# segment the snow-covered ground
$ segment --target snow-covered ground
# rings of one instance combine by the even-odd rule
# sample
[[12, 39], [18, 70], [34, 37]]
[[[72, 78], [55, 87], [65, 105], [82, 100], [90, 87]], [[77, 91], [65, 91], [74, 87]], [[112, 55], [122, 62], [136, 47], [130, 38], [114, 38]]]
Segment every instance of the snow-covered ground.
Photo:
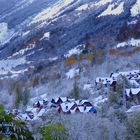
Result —
[[24, 72], [27, 70], [15, 71], [12, 69], [19, 65], [24, 64], [28, 63], [27, 62], [25, 57], [22, 57], [18, 59], [13, 59], [1, 60], [0, 63], [0, 75], [4, 75], [11, 74], [15, 76], [19, 76], [17, 75]]
[[110, 3], [114, 0], [101, 0], [94, 5], [98, 6], [102, 6], [108, 3]]
[[114, 7], [115, 5], [114, 4], [110, 4], [106, 10], [97, 17], [100, 17], [110, 15], [118, 15], [122, 13], [123, 11], [124, 13], [124, 2], [121, 2], [115, 9]]
[[139, 112], [140, 110], [140, 105], [135, 105], [137, 106], [133, 106], [128, 110], [125, 112], [129, 113], [137, 111]]
[[39, 40], [41, 40], [45, 39], [49, 40], [50, 36], [50, 32], [45, 32], [47, 33], [44, 33], [43, 37]]
[[79, 47], [79, 46], [76, 47], [68, 51], [68, 53], [63, 56], [68, 57], [69, 57], [73, 55], [77, 55], [81, 54], [82, 51]]
[[78, 69], [73, 68], [71, 69], [66, 73], [67, 79], [71, 79], [78, 75], [79, 75], [80, 70]]
[[120, 42], [122, 43], [117, 44], [116, 48], [118, 48], [128, 46], [138, 46], [136, 47], [140, 46], [140, 39], [136, 39], [132, 38], [131, 39], [125, 42]]
[[83, 4], [85, 5], [82, 5], [76, 9], [78, 11], [85, 10], [90, 6], [87, 4]]
[[99, 96], [93, 99], [95, 100], [93, 102], [95, 107], [98, 107], [100, 104], [105, 102], [108, 101], [108, 98], [104, 98], [104, 97], [100, 95], [101, 96]]
[[140, 0], [136, 0], [136, 2], [132, 8], [131, 9], [131, 16], [134, 17], [138, 15], [139, 13], [140, 15]]
[[2, 45], [8, 42], [9, 40], [10, 42], [10, 40], [14, 35], [14, 30], [9, 30], [8, 28], [8, 24], [6, 23], [0, 23], [0, 45]]
[[75, 1], [73, 0], [60, 0], [53, 5], [52, 6], [45, 9], [39, 13], [33, 18], [32, 23], [37, 23], [41, 21], [47, 20], [48, 19], [52, 19], [57, 16], [58, 16], [60, 11], [64, 9], [62, 8], [65, 8], [73, 2]]

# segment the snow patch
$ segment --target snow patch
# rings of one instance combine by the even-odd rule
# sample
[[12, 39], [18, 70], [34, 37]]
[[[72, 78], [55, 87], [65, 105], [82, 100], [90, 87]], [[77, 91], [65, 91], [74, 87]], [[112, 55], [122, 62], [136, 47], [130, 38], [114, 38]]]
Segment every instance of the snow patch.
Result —
[[127, 40], [129, 41], [119, 43], [116, 47], [117, 48], [128, 46], [139, 46], [140, 44], [140, 39], [137, 39], [131, 38], [131, 40]]
[[71, 3], [75, 1], [73, 0], [62, 0], [55, 3], [55, 4], [45, 9], [33, 18], [32, 23], [30, 24], [41, 22], [39, 21], [43, 21], [49, 19], [53, 19], [53, 18], [58, 16], [60, 11], [64, 8], [71, 4]]
[[94, 106], [97, 106], [102, 103], [106, 102], [108, 99], [109, 98], [103, 98], [103, 96], [98, 96], [100, 97], [95, 98], [93, 102], [94, 102]]
[[78, 75], [79, 75], [80, 70], [78, 69], [73, 68], [71, 69], [66, 73], [67, 79], [71, 79]]
[[81, 54], [82, 50], [79, 49], [79, 46], [76, 47], [68, 51], [68, 54], [64, 55], [65, 57], [69, 57], [73, 55], [77, 55]]
[[6, 23], [0, 23], [0, 45], [4, 45], [5, 43], [9, 42], [12, 37], [13, 37], [14, 33], [14, 31], [13, 30], [9, 30], [8, 28], [8, 24]]
[[47, 33], [44, 33], [43, 37], [39, 40], [48, 39], [49, 41], [50, 36], [50, 32], [45, 32]]
[[122, 2], [115, 8], [113, 7], [116, 5], [113, 4], [109, 5], [107, 9], [102, 13], [97, 17], [100, 17], [110, 15], [118, 15], [122, 13], [123, 11], [124, 13], [124, 2]]
[[101, 0], [94, 5], [98, 6], [102, 6], [108, 3], [110, 3], [114, 0]]
[[83, 4], [85, 5], [82, 5], [75, 10], [80, 11], [88, 9], [89, 4], [88, 6], [88, 4]]
[[137, 0], [133, 7], [132, 7], [130, 11], [131, 11], [131, 16], [134, 17], [138, 15], [139, 13], [140, 15], [140, 0]]
[[17, 66], [23, 64], [27, 63], [25, 57], [24, 57], [17, 59], [13, 59], [1, 60], [0, 63], [0, 75], [6, 75], [10, 73], [11, 74], [16, 74], [16, 75], [21, 73], [27, 70], [17, 71], [13, 71], [12, 69]]
[[54, 61], [58, 60], [58, 57], [52, 57], [54, 58], [49, 58], [49, 61]]

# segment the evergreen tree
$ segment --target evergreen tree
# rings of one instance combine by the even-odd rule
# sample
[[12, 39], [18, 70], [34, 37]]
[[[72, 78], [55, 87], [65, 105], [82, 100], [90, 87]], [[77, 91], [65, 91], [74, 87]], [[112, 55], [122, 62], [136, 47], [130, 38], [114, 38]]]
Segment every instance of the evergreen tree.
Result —
[[25, 88], [23, 96], [23, 105], [26, 106], [29, 100], [29, 94], [30, 94], [28, 89], [26, 88]]
[[[21, 121], [23, 120], [15, 119], [15, 116], [12, 114], [6, 114], [2, 105], [0, 105], [0, 139], [3, 139], [1, 140], [5, 139], [5, 135], [4, 135], [7, 131], [7, 135], [8, 133], [10, 134], [6, 136], [8, 136], [8, 140], [33, 140], [33, 138], [32, 134], [28, 129], [25, 123], [26, 122]], [[12, 124], [13, 125], [9, 126], [7, 125]], [[4, 125], [5, 123], [6, 125]]]
[[73, 89], [72, 89], [70, 97], [78, 99], [79, 98], [80, 90], [78, 86], [77, 81], [75, 80], [73, 85]]
[[18, 83], [15, 88], [15, 107], [18, 107], [20, 103], [21, 99], [21, 95], [20, 97], [21, 94], [21, 91], [20, 86]]

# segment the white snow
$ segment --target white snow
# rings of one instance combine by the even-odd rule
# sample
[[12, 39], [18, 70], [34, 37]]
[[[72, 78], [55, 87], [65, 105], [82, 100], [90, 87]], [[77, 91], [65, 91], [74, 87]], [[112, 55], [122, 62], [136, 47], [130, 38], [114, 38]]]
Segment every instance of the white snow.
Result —
[[43, 109], [45, 108], [41, 109], [37, 115], [39, 117], [40, 117], [45, 113], [45, 109]]
[[22, 35], [23, 36], [25, 36], [31, 32], [29, 31], [25, 31], [27, 32], [23, 32]]
[[9, 73], [14, 74], [19, 74], [19, 73], [24, 71], [25, 70], [21, 71], [23, 70], [19, 71], [15, 71], [11, 69], [21, 64], [23, 64], [27, 63], [26, 60], [26, 58], [24, 57], [22, 57], [18, 59], [13, 59], [1, 60], [0, 63], [0, 75], [5, 75]]
[[33, 17], [32, 23], [35, 23], [49, 19], [52, 19], [58, 15], [59, 15], [59, 13], [62, 9], [63, 8], [67, 7], [67, 6], [73, 2], [75, 0], [61, 0], [57, 2], [53, 5], [52, 6], [45, 9], [37, 15], [36, 15], [34, 19]]
[[108, 3], [110, 3], [114, 0], [101, 0], [94, 5], [99, 6], [100, 6], [104, 5]]
[[83, 88], [83, 90], [91, 90], [92, 86], [91, 84], [85, 84]]
[[28, 51], [34, 48], [35, 46], [35, 44], [30, 44], [29, 46], [18, 51], [11, 56], [23, 55]]
[[96, 97], [93, 102], [94, 102], [94, 106], [98, 106], [98, 105], [107, 101], [109, 99], [107, 98], [103, 98], [103, 96], [99, 95], [101, 96]]
[[13, 36], [14, 35], [14, 31], [13, 30], [9, 30], [8, 28], [8, 24], [6, 23], [0, 23], [0, 45], [2, 45], [10, 41], [10, 40]]
[[131, 9], [131, 16], [134, 17], [138, 15], [139, 13], [140, 15], [140, 0], [137, 0], [133, 7]]
[[122, 13], [123, 11], [124, 13], [124, 2], [121, 2], [115, 9], [114, 7], [115, 5], [114, 4], [110, 4], [106, 10], [97, 17], [100, 17], [110, 15], [118, 15]]
[[120, 42], [122, 43], [117, 44], [116, 48], [124, 47], [128, 45], [129, 46], [140, 46], [140, 39], [136, 39], [132, 38], [131, 39], [125, 42]]
[[71, 79], [78, 75], [79, 75], [80, 70], [75, 68], [70, 69], [67, 73], [66, 72], [67, 79]]
[[78, 55], [83, 51], [78, 48], [79, 46], [76, 47], [68, 51], [68, 54], [63, 55], [66, 57], [69, 57], [73, 55]]
[[75, 10], [80, 11], [88, 9], [89, 4], [88, 6], [88, 4], [83, 4], [85, 5], [82, 5]]
[[137, 23], [139, 21], [137, 20], [133, 20], [127, 23], [129, 25], [133, 25]]
[[58, 60], [58, 57], [52, 57], [54, 58], [49, 58], [49, 61], [54, 61]]
[[45, 39], [49, 40], [50, 36], [50, 32], [45, 32], [47, 33], [44, 33], [43, 37], [39, 40]]
[[130, 90], [133, 95], [138, 95], [136, 94], [140, 93], [140, 88], [132, 88], [130, 89], [125, 89], [126, 94], [129, 98], [130, 94]]

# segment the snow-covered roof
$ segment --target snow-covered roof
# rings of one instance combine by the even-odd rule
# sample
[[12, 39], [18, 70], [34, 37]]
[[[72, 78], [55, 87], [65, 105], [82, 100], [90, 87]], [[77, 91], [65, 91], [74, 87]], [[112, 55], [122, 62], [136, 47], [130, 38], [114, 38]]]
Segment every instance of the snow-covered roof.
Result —
[[64, 102], [66, 102], [68, 98], [66, 97], [58, 97]]
[[129, 80], [130, 84], [134, 86], [139, 87], [140, 85], [136, 80]]
[[131, 91], [133, 95], [135, 95], [139, 93], [140, 93], [140, 88], [131, 88]]
[[93, 106], [88, 107], [80, 106], [78, 106], [78, 108], [81, 113], [85, 113], [89, 112], [89, 111], [92, 107]]
[[75, 103], [73, 102], [67, 102], [60, 104], [61, 107], [63, 112], [68, 112]]
[[130, 96], [130, 89], [125, 89], [125, 92], [128, 97]]
[[43, 109], [45, 108], [41, 109], [37, 115], [39, 117], [40, 117], [45, 113], [45, 109]]
[[114, 73], [110, 76], [113, 78], [113, 77], [116, 78], [120, 75], [124, 76], [128, 78], [131, 76], [135, 76], [140, 74], [140, 70], [131, 70], [133, 71], [128, 71], [122, 72]]
[[140, 88], [132, 88], [130, 89], [125, 89], [126, 95], [129, 96], [130, 96], [130, 92], [134, 95], [138, 95], [136, 94], [140, 93]]
[[113, 78], [107, 77], [99, 77], [97, 78], [96, 79], [96, 83], [108, 84], [112, 84], [113, 81], [117, 81]]

